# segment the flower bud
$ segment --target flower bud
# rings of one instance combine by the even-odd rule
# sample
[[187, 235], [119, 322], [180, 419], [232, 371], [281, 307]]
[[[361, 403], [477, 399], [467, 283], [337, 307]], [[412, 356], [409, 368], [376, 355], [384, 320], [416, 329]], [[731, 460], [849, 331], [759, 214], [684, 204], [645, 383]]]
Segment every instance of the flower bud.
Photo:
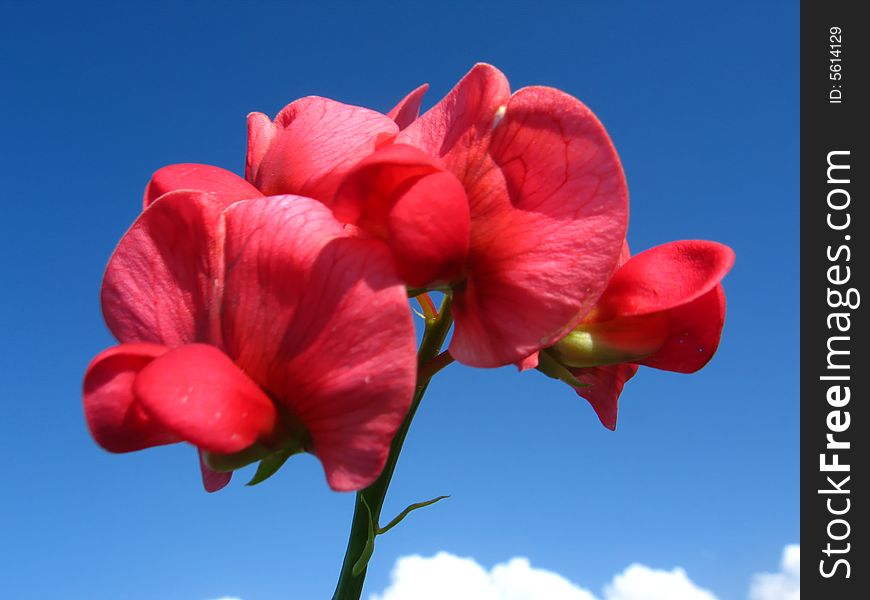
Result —
[[589, 367], [636, 362], [653, 354], [662, 346], [668, 337], [670, 320], [669, 316], [665, 311], [645, 315], [619, 318], [603, 322], [583, 323], [548, 350], [563, 365], [576, 368]]

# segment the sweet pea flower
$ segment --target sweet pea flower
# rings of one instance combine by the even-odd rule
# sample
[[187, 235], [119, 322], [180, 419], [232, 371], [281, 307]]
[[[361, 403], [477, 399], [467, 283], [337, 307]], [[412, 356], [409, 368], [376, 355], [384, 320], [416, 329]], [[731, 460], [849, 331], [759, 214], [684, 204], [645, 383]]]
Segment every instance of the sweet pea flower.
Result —
[[[671, 242], [651, 249], [629, 258], [619, 267], [594, 307], [576, 328], [539, 356], [543, 359], [554, 359], [568, 370], [583, 386], [575, 386], [576, 392], [590, 402], [602, 423], [610, 429], [615, 429], [619, 396], [626, 381], [632, 377], [641, 365], [674, 372], [693, 373], [708, 363], [718, 347], [724, 323], [726, 303], [721, 281], [733, 265], [734, 252], [720, 243], [696, 240]], [[534, 356], [522, 366], [534, 366], [538, 357]]]
[[[232, 468], [279, 453], [311, 452], [321, 460], [329, 485], [336, 490], [358, 490], [372, 483], [383, 469], [392, 439], [410, 407], [416, 376], [415, 337], [403, 286], [382, 243], [350, 236], [326, 207], [313, 199], [295, 196], [263, 197], [241, 178], [227, 179], [210, 168], [184, 164], [165, 171], [150, 184], [144, 211], [120, 242], [107, 267], [102, 290], [103, 311], [108, 327], [121, 343], [100, 353], [89, 366], [84, 379], [84, 408], [90, 430], [97, 443], [110, 452], [127, 452], [184, 441], [200, 449], [205, 487], [211, 492], [227, 484]], [[170, 189], [181, 181], [221, 190], [213, 192], [180, 189], [160, 194], [168, 179]]]
[[[433, 108], [400, 130], [393, 143], [417, 148], [434, 158], [460, 182], [467, 198], [470, 215], [470, 242], [462, 278], [452, 282], [455, 329], [449, 351], [459, 362], [476, 367], [496, 367], [517, 362], [564, 337], [588, 314], [615, 269], [627, 227], [628, 195], [622, 167], [606, 131], [589, 109], [576, 99], [554, 88], [533, 86], [511, 93], [505, 75], [490, 65], [478, 64]], [[422, 93], [418, 88], [400, 105], [411, 114]]]
[[[246, 181], [264, 194], [294, 194], [312, 197], [326, 204], [353, 235], [385, 243], [401, 278], [410, 289], [452, 289], [455, 326], [449, 354], [469, 366], [494, 367], [514, 363], [564, 337], [589, 311], [615, 269], [627, 223], [627, 189], [619, 159], [603, 127], [587, 107], [566, 93], [547, 87], [526, 87], [511, 95], [505, 76], [492, 66], [476, 65], [440, 103], [418, 118], [425, 85], [413, 91], [386, 115], [319, 97], [302, 98], [285, 107], [273, 121], [259, 112], [249, 115]], [[152, 194], [186, 188], [246, 193], [235, 174], [209, 172], [205, 166], [180, 165], [155, 174]]]

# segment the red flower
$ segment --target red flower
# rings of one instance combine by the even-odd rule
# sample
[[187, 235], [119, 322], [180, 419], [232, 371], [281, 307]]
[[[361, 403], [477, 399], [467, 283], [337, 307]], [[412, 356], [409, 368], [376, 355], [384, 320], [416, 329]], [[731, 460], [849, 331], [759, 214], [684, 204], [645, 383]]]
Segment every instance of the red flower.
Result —
[[[356, 490], [369, 485], [381, 472], [394, 434], [409, 408], [416, 377], [415, 338], [403, 287], [382, 244], [349, 236], [323, 205], [305, 197], [258, 198], [235, 202], [248, 184], [216, 175], [220, 169], [179, 164], [155, 175], [145, 199], [149, 205], [120, 242], [107, 268], [101, 296], [107, 325], [121, 343], [95, 357], [84, 379], [84, 404], [88, 424], [96, 441], [108, 451], [126, 452], [185, 440], [200, 449], [208, 462], [231, 468], [282, 450], [304, 449], [318, 455], [333, 490]], [[151, 204], [149, 196], [169, 180], [168, 190], [180, 183], [213, 182], [223, 193], [182, 190], [164, 194]], [[230, 476], [204, 469], [206, 487], [211, 491], [225, 485]]]
[[711, 359], [718, 346], [725, 318], [725, 296], [720, 282], [733, 265], [734, 253], [728, 246], [709, 241], [678, 241], [655, 247], [629, 259], [617, 270], [593, 309], [575, 329], [546, 352], [568, 368], [585, 387], [575, 387], [577, 393], [591, 402], [603, 425], [615, 430], [619, 396], [626, 381], [634, 375], [640, 365], [689, 374], [699, 370]]
[[[581, 102], [557, 90], [540, 87], [524, 88], [511, 96], [504, 76], [492, 66], [478, 65], [436, 106], [416, 120], [425, 85], [412, 92], [386, 115], [321, 98], [303, 98], [285, 107], [273, 122], [259, 112], [250, 115], [246, 179], [265, 194], [298, 194], [314, 197], [333, 209], [335, 216], [362, 237], [380, 239], [390, 249], [395, 267], [409, 288], [453, 287], [456, 327], [449, 352], [457, 359], [472, 366], [493, 367], [516, 362], [565, 336], [588, 312], [615, 269], [627, 222], [627, 192], [620, 162], [602, 125]], [[213, 175], [194, 181], [190, 175], [159, 191], [190, 185], [197, 189], [233, 189], [242, 193], [237, 178]]]
[[559, 340], [579, 322], [594, 304], [616, 267], [627, 224], [627, 190], [621, 165], [604, 128], [587, 107], [564, 92], [544, 87], [526, 87], [511, 95], [505, 75], [487, 64], [476, 65], [443, 100], [396, 135], [395, 143], [417, 147], [436, 159], [459, 180], [467, 197], [471, 222], [469, 250], [462, 278], [453, 282], [456, 327], [449, 350], [457, 360], [475, 367], [495, 367], [520, 361], [524, 357]]
[[[388, 246], [396, 268], [406, 285], [413, 288], [453, 288], [456, 326], [449, 352], [457, 359], [470, 366], [493, 367], [513, 363], [557, 341], [579, 323], [597, 299], [615, 269], [627, 222], [627, 189], [618, 157], [603, 127], [583, 103], [557, 90], [543, 87], [523, 88], [511, 96], [505, 76], [489, 65], [478, 65], [436, 106], [416, 120], [425, 85], [412, 92], [387, 115], [321, 98], [304, 98], [288, 105], [273, 121], [258, 112], [250, 115], [246, 179], [264, 194], [299, 194], [321, 200], [357, 236], [379, 240]], [[235, 176], [202, 171], [192, 175], [187, 164], [168, 175], [158, 171], [159, 191], [186, 188], [247, 192]]]

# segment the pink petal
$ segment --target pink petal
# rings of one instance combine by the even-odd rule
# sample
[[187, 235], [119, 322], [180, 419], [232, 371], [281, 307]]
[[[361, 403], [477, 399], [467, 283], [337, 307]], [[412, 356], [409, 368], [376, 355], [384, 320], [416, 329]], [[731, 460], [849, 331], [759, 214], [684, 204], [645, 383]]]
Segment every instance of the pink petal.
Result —
[[413, 122], [418, 117], [423, 97], [428, 89], [429, 84], [423, 84], [411, 92], [404, 98], [392, 109], [386, 115], [395, 121], [400, 130], [405, 128]]
[[690, 302], [672, 309], [668, 313], [670, 320], [668, 338], [657, 352], [648, 358], [637, 361], [641, 364], [660, 369], [685, 373], [695, 372], [707, 364], [717, 350], [724, 324], [726, 305], [724, 291], [721, 285], [717, 285], [711, 290]]
[[425, 287], [451, 284], [460, 278], [464, 270], [469, 244], [469, 219], [467, 199], [463, 188], [455, 176], [447, 172], [440, 172], [420, 178], [413, 183], [397, 198], [389, 217], [389, 242], [399, 273], [410, 287]]
[[111, 452], [129, 452], [160, 445], [175, 443], [181, 440], [146, 413], [133, 394], [133, 384], [140, 371], [158, 357], [168, 351], [167, 347], [150, 344], [123, 344], [103, 351], [89, 365], [84, 378], [83, 391], [85, 415], [91, 434], [100, 446]]
[[515, 364], [520, 372], [536, 368], [539, 363], [539, 351], [536, 351], [524, 358]]
[[219, 342], [215, 300], [219, 295], [221, 286], [220, 267], [220, 214], [228, 200], [204, 192], [176, 191], [164, 195], [145, 210], [123, 237], [111, 258], [104, 277], [102, 292], [103, 313], [110, 330], [121, 342], [153, 342], [173, 347], [196, 341]]
[[615, 430], [617, 421], [618, 405], [618, 400], [625, 383], [638, 371], [638, 366], [631, 364], [619, 364], [609, 366], [575, 369], [571, 369], [572, 373], [588, 387], [575, 388], [577, 394], [587, 399], [594, 409], [602, 424], [610, 430]]
[[456, 329], [450, 348], [457, 360], [471, 366], [492, 367], [515, 362], [539, 349], [553, 344], [578, 323], [594, 304], [615, 269], [624, 241], [628, 212], [626, 183], [618, 157], [602, 125], [582, 102], [551, 88], [524, 88], [513, 96], [491, 138], [489, 153], [497, 169], [468, 171], [465, 182], [471, 205], [472, 233], [466, 289], [457, 291], [454, 298]]
[[391, 440], [410, 406], [416, 378], [415, 335], [403, 284], [395, 273], [386, 247], [380, 241], [346, 237], [342, 227], [323, 204], [304, 197], [286, 197], [237, 203], [226, 212], [226, 297], [235, 299], [224, 307], [223, 320], [226, 348], [237, 364], [307, 427], [312, 439], [312, 451], [322, 461], [330, 487], [337, 490], [357, 490], [371, 484], [383, 469]]
[[266, 123], [267, 119], [257, 112], [249, 116], [248, 179], [265, 195], [296, 194], [327, 201], [332, 197], [345, 174], [360, 160], [372, 152], [385, 136], [393, 137], [399, 130], [391, 118], [377, 112], [319, 97], [306, 97], [292, 103], [279, 112], [271, 129]]
[[234, 173], [214, 166], [201, 164], [174, 164], [160, 169], [155, 172], [147, 186], [144, 196], [144, 208], [148, 207], [154, 200], [168, 192], [178, 190], [194, 190], [223, 195], [228, 203], [233, 201], [259, 197], [262, 195], [255, 187]]
[[468, 201], [462, 186], [455, 176], [443, 170], [435, 160], [416, 148], [394, 143], [384, 147], [362, 161], [346, 178], [330, 205], [339, 220], [356, 225], [371, 235], [388, 242], [400, 275], [408, 286], [421, 288], [431, 285], [448, 284], [459, 278], [463, 271], [469, 244], [469, 220]]
[[376, 236], [382, 237], [386, 236], [388, 225], [388, 215], [398, 189], [419, 178], [444, 171], [438, 161], [420, 150], [410, 146], [399, 144], [390, 144], [376, 151], [359, 162], [345, 179], [334, 197], [323, 202], [332, 209], [338, 220], [344, 223], [357, 224]]
[[631, 257], [630, 249], [627, 240], [623, 241], [623, 246], [618, 261], [618, 267], [620, 267], [626, 263]]
[[248, 132], [248, 144], [247, 149], [245, 177], [247, 181], [254, 183], [257, 179], [260, 165], [269, 149], [273, 140], [279, 129], [268, 116], [262, 113], [254, 112], [249, 114], [247, 118]]
[[672, 242], [655, 247], [632, 257], [616, 272], [599, 300], [594, 321], [604, 321], [619, 317], [632, 316], [668, 310], [689, 303], [712, 290], [718, 284], [733, 265], [734, 253], [730, 248], [719, 243], [700, 240]]
[[203, 458], [201, 450], [198, 450], [199, 461], [203, 486], [207, 492], [212, 493], [224, 488], [230, 481], [232, 477], [232, 471], [221, 472], [215, 471], [208, 467]]
[[269, 397], [222, 352], [214, 346], [203, 344], [189, 344], [169, 351], [143, 368], [133, 384], [136, 397], [149, 414], [167, 430], [171, 431], [180, 438], [204, 450], [221, 454], [232, 454], [246, 449], [259, 441], [268, 441], [275, 432], [278, 421], [277, 411]]
[[489, 144], [496, 115], [500, 107], [507, 104], [510, 97], [509, 84], [503, 74], [496, 68], [486, 64], [477, 64], [441, 101], [402, 131], [396, 138], [396, 142], [415, 146], [436, 157], [442, 158], [448, 169], [459, 177], [464, 184], [475, 181], [494, 166], [492, 160], [488, 155]]

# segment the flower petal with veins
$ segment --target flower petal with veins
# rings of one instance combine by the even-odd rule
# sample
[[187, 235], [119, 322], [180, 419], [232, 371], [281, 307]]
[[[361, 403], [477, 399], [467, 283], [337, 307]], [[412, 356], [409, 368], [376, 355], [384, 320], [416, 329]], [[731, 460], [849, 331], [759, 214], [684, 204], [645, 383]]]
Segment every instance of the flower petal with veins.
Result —
[[110, 260], [105, 273], [101, 295], [104, 317], [109, 328], [118, 340], [125, 342], [149, 342], [174, 347], [194, 342], [220, 343], [215, 302], [221, 292], [221, 211], [232, 201], [227, 198], [203, 192], [180, 190], [165, 194], [147, 208], [123, 237]]
[[404, 98], [392, 109], [386, 115], [395, 121], [400, 130], [405, 128], [413, 122], [418, 117], [423, 97], [428, 89], [429, 84], [423, 84], [411, 92]]
[[265, 195], [295, 194], [325, 201], [332, 197], [344, 176], [357, 162], [375, 150], [376, 146], [397, 133], [399, 128], [391, 118], [371, 110], [345, 104], [324, 98], [311, 96], [297, 100], [280, 111], [273, 123], [260, 113], [253, 113], [248, 117], [249, 133], [246, 178]]
[[477, 65], [443, 100], [397, 135], [396, 142], [417, 146], [439, 157], [462, 182], [470, 202], [471, 236], [466, 281], [454, 291], [456, 327], [449, 351], [463, 364], [480, 367], [494, 367], [517, 362], [534, 352], [553, 343], [575, 326], [594, 304], [617, 265], [627, 226], [627, 187], [618, 157], [602, 125], [581, 102], [555, 89], [540, 87], [524, 88], [510, 97], [507, 81], [499, 71], [488, 65]]
[[239, 176], [227, 170], [209, 165], [199, 164], [173, 164], [156, 171], [146, 187], [143, 201], [144, 209], [165, 193], [178, 190], [193, 190], [211, 193], [223, 197], [223, 203], [230, 203], [234, 201], [259, 197], [263, 195], [255, 187]]
[[638, 366], [633, 364], [618, 364], [608, 366], [577, 369], [570, 369], [575, 376], [588, 387], [574, 388], [576, 392], [590, 403], [604, 426], [611, 430], [616, 430], [618, 407], [618, 399], [626, 382], [637, 373]]
[[348, 236], [325, 205], [305, 197], [282, 197], [237, 203], [226, 211], [226, 299], [222, 313], [223, 333], [227, 351], [237, 365], [305, 426], [311, 437], [313, 453], [321, 460], [330, 486], [337, 490], [357, 490], [372, 483], [384, 467], [392, 438], [409, 409], [416, 380], [415, 335], [404, 287], [384, 243]]
[[359, 163], [342, 184], [333, 200], [327, 203], [340, 221], [353, 224], [372, 236], [383, 240], [390, 247], [399, 274], [408, 286], [420, 288], [448, 284], [460, 278], [463, 273], [469, 245], [469, 216], [468, 201], [462, 186], [456, 177], [442, 168], [437, 160], [416, 148], [400, 144], [393, 144], [380, 149]]

